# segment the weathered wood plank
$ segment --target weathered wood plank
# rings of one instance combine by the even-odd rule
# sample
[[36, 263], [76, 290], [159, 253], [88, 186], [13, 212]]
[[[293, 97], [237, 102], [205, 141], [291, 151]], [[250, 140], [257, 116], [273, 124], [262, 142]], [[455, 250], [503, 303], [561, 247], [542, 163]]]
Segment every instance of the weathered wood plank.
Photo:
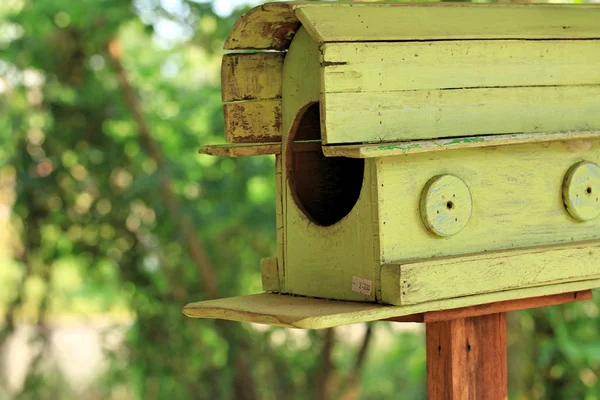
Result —
[[[407, 263], [389, 264], [382, 266], [383, 270], [387, 269], [400, 270], [393, 272], [382, 272], [382, 276], [393, 277], [400, 275], [400, 279], [392, 293], [382, 293], [385, 303], [406, 305], [457, 297], [529, 287], [600, 278], [600, 242], [587, 243], [496, 252], [488, 252], [482, 254]], [[386, 283], [387, 287], [392, 287], [391, 283]]]
[[436, 89], [521, 86], [547, 86], [600, 84], [600, 40], [561, 40], [527, 41], [503, 40], [497, 41], [481, 40], [471, 41], [450, 41], [363, 43], [329, 43], [322, 46], [322, 56], [324, 91], [328, 93], [382, 92]]
[[[292, 162], [288, 149], [290, 136], [300, 124], [298, 116], [312, 104], [318, 102], [320, 94], [320, 75], [319, 50], [303, 27], [296, 35], [290, 48], [284, 64], [283, 93], [283, 138], [282, 175], [285, 251], [284, 261], [285, 293], [289, 293], [357, 301], [376, 301], [375, 289], [368, 294], [351, 290], [354, 276], [375, 283], [381, 263], [377, 261], [376, 226], [371, 222], [378, 219], [373, 215], [373, 197], [376, 193], [374, 188], [365, 188], [353, 209], [346, 217], [331, 227], [320, 226], [311, 221], [298, 206], [289, 182], [294, 178], [288, 173]], [[370, 176], [375, 165], [365, 163], [365, 176]], [[311, 129], [320, 124], [318, 120], [310, 124]]]
[[275, 257], [271, 257], [267, 258], [263, 258], [261, 261], [261, 274], [263, 290], [266, 292], [279, 292], [280, 290], [279, 280], [278, 263], [278, 259]]
[[386, 41], [447, 39], [496, 39], [527, 38], [531, 39], [554, 38], [600, 38], [597, 22], [599, 18], [600, 7], [592, 5], [551, 5], [442, 3], [428, 4], [392, 3], [383, 4], [339, 3], [291, 3], [266, 4], [252, 9], [237, 21], [225, 43], [225, 50], [248, 49], [266, 49], [283, 50], [288, 48], [294, 35], [302, 23], [318, 43], [331, 42]]
[[495, 302], [584, 290], [600, 287], [600, 280], [592, 280], [539, 287], [526, 288], [439, 301], [434, 301], [412, 306], [390, 306], [373, 303], [366, 303], [350, 301], [337, 301], [276, 294], [260, 294], [199, 302], [186, 305], [183, 310], [184, 314], [193, 318], [201, 318], [222, 319], [305, 329], [319, 329], [348, 324], [373, 321], [425, 312], [451, 309]]
[[224, 113], [226, 140], [231, 143], [253, 143], [276, 142], [281, 141], [281, 100], [262, 100], [258, 101], [249, 101], [224, 104]]
[[507, 360], [506, 337], [506, 313], [488, 315], [426, 324], [427, 389], [429, 400], [474, 400], [478, 399], [501, 400], [507, 400]]
[[503, 313], [565, 304], [580, 301], [590, 300], [593, 296], [591, 290], [584, 290], [575, 292], [521, 299], [501, 301], [491, 303], [440, 311], [433, 311], [405, 316], [385, 319], [386, 321], [395, 322], [424, 322], [428, 323], [433, 322], [446, 321], [459, 318], [467, 318], [499, 313]]
[[583, 86], [520, 87], [408, 91], [376, 93], [325, 93], [322, 98], [326, 111], [324, 117], [325, 131], [323, 135], [325, 144], [396, 141], [529, 132], [551, 132], [577, 130], [600, 130], [600, 115], [597, 111], [600, 94], [600, 85], [581, 85]]
[[227, 102], [250, 100], [268, 100], [281, 98], [281, 78], [285, 53], [269, 52], [254, 53], [227, 54], [223, 56], [222, 67], [222, 101]]
[[279, 292], [285, 292], [285, 251], [284, 247], [285, 241], [285, 230], [284, 223], [285, 219], [284, 210], [284, 195], [283, 168], [282, 162], [284, 158], [280, 155], [275, 155], [275, 169], [276, 191], [276, 195], [275, 199], [276, 205], [276, 237], [277, 249], [278, 271], [278, 276]]
[[[565, 175], [571, 166], [583, 160], [600, 163], [600, 139], [494, 147], [378, 158], [378, 205], [382, 263], [387, 263], [446, 255], [470, 254], [476, 252], [600, 239], [600, 219], [583, 223], [578, 222], [569, 215], [564, 206], [562, 198], [562, 186]], [[431, 234], [424, 226], [419, 212], [421, 191], [431, 178], [441, 174], [453, 174], [465, 181], [472, 193], [473, 211], [469, 224], [456, 236], [441, 239]]]
[[277, 155], [281, 153], [281, 143], [269, 143], [249, 144], [243, 143], [245, 144], [233, 144], [211, 145], [201, 147], [198, 153], [207, 155], [225, 157], [239, 157], [263, 155]]
[[459, 318], [466, 318], [486, 315], [498, 313], [505, 313], [515, 311], [560, 305], [580, 301], [590, 300], [593, 296], [591, 290], [587, 290], [569, 293], [514, 300], [510, 300], [455, 309], [442, 311], [432, 311], [423, 314], [423, 322], [427, 323], [432, 322], [446, 321]]
[[330, 3], [322, 6], [308, 5], [297, 6], [297, 14], [303, 25], [319, 43], [334, 42], [462, 39], [501, 39], [524, 38], [532, 39], [551, 38], [600, 38], [598, 23], [600, 19], [600, 7], [592, 5], [581, 7], [577, 5], [503, 4], [436, 3], [418, 4], [402, 3], [372, 4], [368, 3], [334, 4]]
[[294, 13], [292, 4], [280, 3], [268, 3], [257, 7], [249, 11], [237, 20], [224, 44], [224, 50], [253, 49], [265, 49], [284, 50], [288, 48], [295, 33], [300, 28], [300, 23]]
[[562, 141], [579, 141], [600, 138], [600, 130], [596, 131], [577, 131], [550, 133], [529, 133], [505, 135], [496, 135], [430, 140], [426, 140], [390, 143], [338, 145], [322, 146], [323, 154], [328, 157], [371, 158], [375, 158], [452, 150], [513, 145], [533, 143], [540, 143]]

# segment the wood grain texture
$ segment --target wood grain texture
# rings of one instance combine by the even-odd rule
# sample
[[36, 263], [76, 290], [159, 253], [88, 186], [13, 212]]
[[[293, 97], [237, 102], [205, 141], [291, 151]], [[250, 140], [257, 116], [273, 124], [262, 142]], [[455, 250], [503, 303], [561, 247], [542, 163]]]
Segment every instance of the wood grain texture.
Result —
[[373, 303], [327, 300], [279, 294], [259, 294], [186, 304], [183, 313], [192, 318], [205, 318], [230, 320], [305, 329], [320, 329], [342, 325], [373, 321], [427, 312], [452, 309], [507, 300], [512, 300], [577, 291], [600, 287], [600, 280], [586, 281], [514, 290], [425, 303], [413, 306], [389, 306]]
[[427, 323], [431, 322], [446, 321], [461, 318], [467, 318], [498, 313], [505, 313], [515, 311], [560, 305], [580, 301], [589, 300], [593, 298], [591, 289], [583, 291], [546, 296], [542, 296], [526, 299], [510, 300], [449, 310], [428, 312], [423, 314], [423, 322]]
[[560, 5], [495, 4], [443, 3], [414, 4], [406, 3], [371, 4], [365, 3], [339, 4], [331, 4], [324, 5], [305, 5], [297, 6], [297, 14], [303, 25], [318, 43], [333, 42], [467, 39], [503, 39], [526, 38], [532, 39], [551, 38], [599, 38], [598, 20], [600, 20], [600, 7], [591, 5], [585, 7]]
[[300, 21], [318, 43], [331, 42], [384, 41], [446, 39], [503, 39], [528, 38], [532, 39], [551, 38], [600, 38], [597, 22], [600, 8], [593, 5], [552, 5], [441, 3], [431, 4], [390, 3], [383, 4], [291, 2], [265, 4], [254, 8], [238, 19], [225, 43], [225, 50], [246, 49], [283, 50], [288, 48], [296, 31], [300, 28]]
[[276, 142], [281, 141], [281, 100], [276, 99], [274, 100], [267, 100], [249, 101], [223, 104], [226, 139], [228, 143], [253, 143]]
[[329, 157], [374, 158], [453, 150], [514, 145], [534, 143], [541, 143], [561, 141], [572, 141], [575, 148], [578, 143], [583, 143], [585, 148], [585, 140], [600, 138], [600, 129], [590, 131], [573, 131], [549, 133], [530, 133], [465, 137], [433, 140], [424, 140], [400, 142], [365, 144], [331, 145], [322, 147], [323, 153]]
[[600, 40], [549, 40], [545, 41], [483, 40], [471, 41], [456, 41], [398, 42], [372, 43], [328, 43], [321, 47], [322, 56], [324, 93], [368, 93], [419, 90], [522, 86], [551, 86], [600, 84]]
[[269, 52], [254, 53], [224, 54], [222, 64], [222, 101], [227, 102], [253, 100], [268, 100], [281, 98], [281, 77], [285, 53]]
[[[382, 158], [378, 159], [378, 199], [381, 252], [383, 263], [387, 263], [496, 250], [600, 239], [600, 219], [581, 223], [574, 220], [567, 212], [562, 200], [562, 186], [565, 175], [571, 166], [584, 160], [598, 164], [600, 160], [600, 139], [581, 141], [532, 144], [441, 152], [430, 154], [426, 153]], [[421, 191], [430, 178], [441, 174], [452, 174], [464, 180], [471, 191], [473, 202], [473, 212], [469, 224], [457, 235], [442, 239], [431, 234], [423, 225], [418, 211]]]
[[263, 155], [277, 155], [281, 153], [281, 144], [279, 143], [240, 144], [207, 145], [200, 148], [199, 153], [201, 154], [224, 157], [239, 157]]
[[600, 115], [597, 111], [600, 85], [582, 85], [575, 86], [479, 88], [444, 90], [428, 90], [385, 92], [345, 93], [325, 93], [322, 100], [326, 111], [324, 117], [324, 144], [395, 141], [532, 132], [552, 132], [576, 130], [600, 130]]
[[280, 3], [269, 3], [256, 7], [249, 11], [237, 20], [224, 44], [224, 50], [255, 49], [272, 50], [284, 50], [288, 48], [295, 33], [300, 27], [300, 23], [294, 12], [294, 8], [292, 4]]
[[480, 316], [498, 313], [506, 313], [510, 312], [565, 304], [580, 301], [590, 300], [593, 296], [591, 290], [580, 291], [521, 299], [502, 301], [479, 305], [439, 311], [433, 311], [405, 316], [384, 319], [385, 321], [396, 322], [433, 322], [446, 321], [454, 319]]
[[279, 292], [280, 290], [278, 268], [278, 261], [276, 257], [270, 257], [268, 258], [263, 258], [261, 261], [261, 274], [263, 290], [266, 292]]
[[[554, 284], [600, 278], [600, 242], [585, 243], [496, 252], [487, 252], [482, 254], [397, 264], [382, 265], [382, 279], [400, 277], [396, 284], [386, 282], [382, 292], [384, 303], [402, 305], [416, 304], [431, 301], [513, 289]], [[394, 270], [389, 273], [386, 269]]]
[[507, 362], [506, 339], [506, 313], [499, 313], [484, 316], [456, 319], [447, 321], [428, 323], [426, 329], [427, 383], [428, 399], [433, 400], [503, 400], [507, 399]]
[[283, 210], [284, 208], [283, 204], [284, 198], [284, 185], [282, 172], [283, 170], [283, 157], [280, 155], [275, 155], [275, 171], [276, 195], [275, 199], [276, 207], [276, 237], [277, 249], [278, 271], [278, 276], [279, 292], [285, 292], [285, 251], [284, 247], [285, 241], [285, 231], [284, 224], [285, 218]]
[[[374, 187], [370, 186], [370, 180], [363, 180], [363, 187], [354, 209], [338, 223], [329, 227], [319, 226], [306, 216], [296, 203], [289, 183], [291, 178], [289, 172], [293, 147], [289, 141], [291, 136], [300, 123], [300, 117], [306, 109], [319, 100], [320, 90], [320, 67], [318, 59], [318, 46], [302, 28], [296, 35], [284, 62], [282, 131], [283, 137], [283, 161], [282, 178], [284, 225], [284, 271], [279, 270], [285, 280], [283, 284], [284, 292], [325, 298], [360, 301], [374, 301], [376, 297], [375, 289], [368, 295], [352, 290], [353, 277], [369, 280], [374, 283], [379, 276], [378, 245], [375, 221], [378, 221], [373, 206]], [[373, 174], [374, 162], [365, 163], [364, 177], [369, 177]], [[301, 131], [297, 137], [303, 137]]]

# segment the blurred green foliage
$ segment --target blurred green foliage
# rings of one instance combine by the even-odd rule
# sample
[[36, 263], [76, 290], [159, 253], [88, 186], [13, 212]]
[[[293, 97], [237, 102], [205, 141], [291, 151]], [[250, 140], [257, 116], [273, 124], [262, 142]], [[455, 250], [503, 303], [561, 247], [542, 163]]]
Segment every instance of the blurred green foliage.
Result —
[[[187, 320], [179, 310], [188, 301], [260, 292], [259, 259], [275, 254], [274, 161], [269, 156], [234, 160], [197, 156], [198, 146], [223, 141], [219, 75], [222, 42], [242, 9], [230, 15], [218, 14], [210, 1], [168, 0], [3, 0], [0, 4], [0, 272], [0, 345], [4, 346], [20, 323], [34, 324], [38, 350], [22, 387], [10, 393], [0, 369], [0, 398], [46, 399], [95, 398], [134, 399], [188, 399], [425, 398], [425, 356], [422, 329], [399, 332], [386, 322], [366, 334], [358, 327], [358, 339], [349, 340], [350, 331], [296, 332], [278, 328], [259, 329], [245, 324]], [[600, 323], [598, 301], [513, 314], [509, 323], [511, 399], [600, 399]], [[114, 324], [128, 326], [123, 345], [105, 350], [109, 366], [85, 392], [70, 386], [52, 366], [52, 355], [47, 352], [52, 324], [65, 314], [86, 318], [98, 314], [109, 315]], [[366, 358], [361, 361], [359, 348], [365, 349]]]

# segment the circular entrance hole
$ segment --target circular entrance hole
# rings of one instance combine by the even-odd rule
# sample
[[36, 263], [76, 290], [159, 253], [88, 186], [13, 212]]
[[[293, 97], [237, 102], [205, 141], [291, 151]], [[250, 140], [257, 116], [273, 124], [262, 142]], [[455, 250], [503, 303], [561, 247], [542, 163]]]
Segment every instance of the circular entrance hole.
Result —
[[288, 138], [286, 169], [288, 173], [289, 183], [294, 200], [303, 213], [314, 223], [321, 226], [330, 226], [347, 216], [358, 200], [362, 186], [364, 171], [364, 160], [341, 157], [324, 157], [321, 148], [320, 112], [319, 103], [314, 103], [305, 107], [297, 116], [291, 133]]

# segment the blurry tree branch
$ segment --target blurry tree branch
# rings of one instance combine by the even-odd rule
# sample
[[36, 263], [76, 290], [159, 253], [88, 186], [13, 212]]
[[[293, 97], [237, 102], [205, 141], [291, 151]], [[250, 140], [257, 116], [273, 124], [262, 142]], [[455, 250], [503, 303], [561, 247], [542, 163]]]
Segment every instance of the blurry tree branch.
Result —
[[315, 397], [316, 400], [327, 400], [333, 398], [333, 390], [335, 366], [332, 357], [332, 352], [335, 345], [336, 338], [335, 337], [335, 328], [329, 328], [323, 331], [323, 344], [320, 355], [320, 365], [317, 371]]
[[[219, 293], [215, 271], [209, 260], [203, 243], [192, 224], [186, 220], [182, 212], [182, 204], [172, 189], [172, 184], [165, 159], [158, 145], [152, 137], [136, 95], [136, 91], [131, 83], [122, 61], [121, 43], [115, 39], [109, 42], [107, 48], [110, 59], [115, 69], [126, 104], [136, 124], [141, 145], [149, 154], [156, 164], [161, 178], [161, 187], [168, 212], [170, 217], [179, 228], [179, 232], [185, 243], [188, 253], [195, 264], [202, 278], [202, 288], [208, 298], [219, 298]], [[248, 337], [236, 334], [241, 330], [233, 330], [222, 321], [216, 321], [215, 325], [223, 337], [234, 347], [233, 362], [236, 371], [234, 381], [236, 398], [244, 400], [252, 400], [257, 398], [255, 386], [250, 370], [248, 357], [249, 351]]]
[[343, 391], [339, 398], [343, 400], [352, 400], [360, 398], [360, 376], [365, 363], [367, 353], [373, 338], [373, 331], [374, 323], [368, 323], [367, 328], [359, 349], [353, 366], [347, 378], [341, 388]]
[[216, 276], [214, 270], [207, 256], [204, 245], [194, 227], [182, 216], [182, 207], [178, 198], [171, 188], [171, 179], [168, 173], [165, 160], [157, 144], [153, 139], [151, 135], [135, 93], [121, 59], [121, 46], [119, 41], [113, 40], [108, 43], [108, 53], [116, 71], [126, 103], [136, 124], [142, 147], [146, 149], [158, 167], [165, 203], [170, 216], [178, 227], [189, 254], [202, 276], [202, 286], [207, 298], [215, 298], [219, 296]]

